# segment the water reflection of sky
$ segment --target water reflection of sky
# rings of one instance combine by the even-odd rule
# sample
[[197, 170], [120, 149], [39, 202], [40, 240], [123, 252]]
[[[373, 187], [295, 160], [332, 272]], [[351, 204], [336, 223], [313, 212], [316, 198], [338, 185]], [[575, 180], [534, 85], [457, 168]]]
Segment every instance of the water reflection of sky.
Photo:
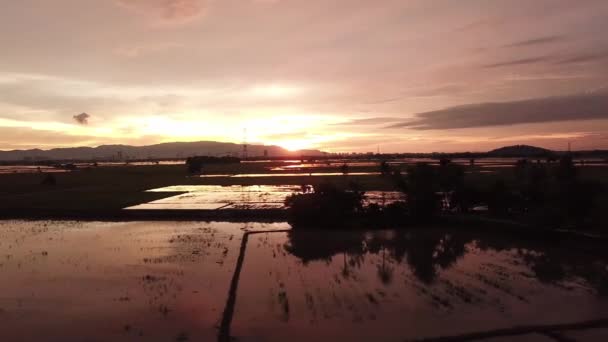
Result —
[[232, 333], [242, 341], [257, 340], [281, 341], [288, 340], [321, 340], [338, 338], [342, 340], [398, 340], [456, 334], [510, 327], [523, 324], [544, 324], [565, 323], [608, 317], [608, 274], [606, 252], [561, 248], [557, 245], [528, 242], [498, 235], [448, 232], [439, 230], [335, 232], [328, 231], [316, 232], [297, 231], [261, 235], [250, 241], [241, 279]]
[[[601, 243], [568, 241], [519, 239], [509, 235], [435, 229], [334, 232], [333, 231], [295, 231], [250, 235], [240, 276], [232, 332], [241, 341], [399, 340], [509, 327], [521, 324], [569, 323], [608, 317], [607, 253]], [[288, 229], [287, 223], [151, 222], [0, 221], [0, 340], [101, 341], [215, 341], [244, 232]], [[593, 331], [587, 331], [583, 341], [601, 341]]]
[[85, 222], [63, 221], [0, 221], [0, 341], [177, 341], [180, 336], [192, 341], [215, 341], [217, 331], [215, 326], [224, 306], [227, 289], [234, 269], [243, 229], [274, 229], [287, 224], [172, 222]]
[[[297, 173], [254, 173], [232, 174], [208, 174], [200, 175], [201, 178], [215, 178], [219, 177], [236, 178], [258, 178], [281, 177], [322, 177], [345, 176], [344, 172], [301, 172]], [[380, 175], [380, 172], [348, 172], [347, 176], [361, 176]]]
[[[203, 185], [180, 185], [148, 190], [154, 192], [182, 193], [174, 196], [126, 208], [130, 210], [169, 210], [173, 209], [204, 210], [245, 209], [284, 209], [285, 198], [294, 193], [301, 193], [303, 186], [285, 185], [259, 185], [243, 186], [239, 185], [225, 186]], [[402, 199], [402, 193], [390, 191], [368, 191], [366, 195], [366, 204], [374, 203], [386, 204]]]

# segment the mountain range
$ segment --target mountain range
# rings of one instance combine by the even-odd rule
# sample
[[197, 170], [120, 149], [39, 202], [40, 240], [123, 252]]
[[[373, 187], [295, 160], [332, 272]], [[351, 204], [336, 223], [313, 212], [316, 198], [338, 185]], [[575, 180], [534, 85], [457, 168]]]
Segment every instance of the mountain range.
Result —
[[[242, 144], [207, 141], [197, 142], [174, 142], [143, 146], [117, 145], [103, 145], [96, 147], [82, 147], [60, 148], [45, 150], [39, 149], [0, 151], [0, 161], [4, 162], [23, 161], [46, 161], [60, 160], [64, 161], [73, 160], [86, 161], [90, 160], [105, 161], [143, 160], [150, 159], [184, 159], [191, 156], [231, 156], [242, 157], [244, 153]], [[440, 154], [464, 158], [475, 157], [500, 157], [539, 158], [564, 154], [564, 151], [554, 151], [538, 147], [526, 145], [515, 145], [498, 148], [487, 152], [468, 152]], [[317, 157], [327, 155], [327, 153], [319, 150], [306, 150], [290, 151], [279, 146], [247, 144], [247, 157], [291, 157], [298, 158], [302, 156]], [[594, 151], [576, 151], [572, 153], [579, 156], [600, 157], [604, 158], [608, 156], [608, 151], [598, 150]], [[438, 153], [397, 153], [403, 157], [434, 157]], [[359, 158], [367, 154], [358, 154]], [[352, 157], [357, 156], [348, 154]]]
[[556, 152], [550, 150], [534, 146], [526, 145], [514, 145], [512, 146], [507, 146], [503, 147], [487, 152], [488, 156], [503, 157], [528, 157], [547, 156], [552, 154]]
[[[0, 161], [45, 160], [115, 160], [138, 159], [163, 159], [184, 158], [197, 155], [218, 156], [243, 156], [243, 145], [239, 144], [208, 141], [201, 141], [197, 142], [174, 142], [143, 146], [117, 145], [103, 145], [96, 147], [82, 147], [58, 148], [46, 150], [39, 149], [0, 151]], [[266, 156], [270, 157], [307, 156], [320, 156], [325, 154], [318, 150], [308, 150], [290, 151], [278, 146], [254, 145], [247, 145], [247, 157], [259, 157]]]

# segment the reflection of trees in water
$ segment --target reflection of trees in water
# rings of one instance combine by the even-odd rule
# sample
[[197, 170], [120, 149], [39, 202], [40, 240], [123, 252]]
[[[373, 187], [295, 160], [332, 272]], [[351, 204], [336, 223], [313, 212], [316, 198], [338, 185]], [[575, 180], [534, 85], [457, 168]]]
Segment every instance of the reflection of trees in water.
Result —
[[342, 253], [344, 258], [341, 273], [346, 277], [351, 274], [350, 268], [360, 268], [367, 253], [380, 255], [382, 259], [381, 264], [377, 268], [377, 274], [381, 282], [388, 285], [392, 280], [394, 269], [391, 264], [395, 262], [400, 263], [405, 259], [415, 275], [422, 281], [426, 283], [432, 282], [436, 277], [438, 269], [446, 269], [450, 267], [461, 257], [466, 253], [465, 245], [472, 240], [458, 239], [456, 235], [440, 234], [433, 232], [388, 232], [384, 231], [372, 232], [355, 232], [301, 231], [293, 230], [289, 235], [289, 241], [285, 248], [288, 252], [301, 259], [304, 264], [316, 260], [324, 260], [329, 261], [333, 256]]
[[515, 239], [500, 235], [489, 235], [476, 239], [477, 245], [481, 250], [508, 251], [515, 251], [522, 262], [529, 267], [539, 281], [550, 284], [556, 284], [568, 280], [582, 279], [601, 295], [608, 295], [608, 251], [606, 251], [602, 241], [587, 239], [583, 241], [567, 241], [565, 245], [559, 238], [547, 237], [543, 239]]
[[381, 282], [385, 285], [387, 285], [391, 283], [393, 278], [394, 268], [386, 263], [386, 248], [382, 248], [382, 261], [381, 265], [377, 266], [377, 274]]
[[305, 264], [311, 261], [321, 260], [330, 261], [333, 256], [340, 253], [352, 255], [363, 255], [365, 251], [364, 242], [364, 232], [348, 232], [348, 233], [336, 231], [299, 231], [293, 230], [289, 232], [289, 242], [284, 248], [290, 253], [298, 257]]
[[332, 257], [342, 253], [342, 262], [341, 273], [345, 278], [352, 276], [352, 268], [360, 268], [367, 254], [377, 255], [382, 260], [376, 267], [378, 279], [384, 284], [391, 284], [395, 270], [394, 264], [407, 263], [414, 275], [423, 283], [430, 284], [436, 279], [439, 272], [450, 268], [467, 253], [467, 245], [474, 242], [475, 247], [484, 250], [515, 252], [523, 263], [529, 267], [539, 281], [551, 284], [562, 282], [568, 279], [581, 278], [601, 294], [608, 294], [608, 283], [607, 254], [600, 248], [588, 248], [583, 251], [561, 246], [555, 241], [545, 241], [518, 239], [502, 233], [491, 234], [471, 231], [452, 232], [448, 233], [444, 230], [436, 229], [421, 229], [401, 231], [310, 231], [292, 230], [289, 234], [289, 241], [285, 247], [288, 252], [302, 260], [304, 264], [316, 260], [331, 261]]

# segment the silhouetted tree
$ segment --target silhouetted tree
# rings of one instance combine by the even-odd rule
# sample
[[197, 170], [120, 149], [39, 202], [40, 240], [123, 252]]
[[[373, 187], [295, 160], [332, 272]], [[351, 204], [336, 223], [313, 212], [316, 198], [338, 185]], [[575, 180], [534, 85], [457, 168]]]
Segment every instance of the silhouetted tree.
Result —
[[519, 202], [516, 206], [518, 210], [522, 212], [538, 210], [546, 205], [547, 195], [546, 197], [546, 192], [549, 186], [549, 179], [546, 166], [541, 164], [528, 162], [526, 159], [522, 159], [516, 164], [515, 171], [515, 189], [519, 194]]
[[419, 163], [414, 166], [408, 168], [406, 179], [406, 188], [404, 189], [406, 193], [406, 200], [409, 214], [413, 217], [419, 219], [427, 219], [436, 215], [440, 208], [440, 201], [437, 193], [438, 189], [437, 178], [435, 170], [432, 166], [424, 163]]
[[526, 177], [526, 174], [528, 167], [529, 164], [527, 159], [520, 159], [516, 161], [514, 171], [515, 169], [515, 172], [516, 178], [520, 179]]
[[562, 184], [567, 182], [571, 182], [575, 181], [577, 174], [577, 170], [575, 166], [572, 158], [569, 154], [560, 158], [558, 166], [556, 170], [556, 177]]
[[202, 171], [204, 165], [209, 164], [236, 164], [240, 163], [240, 159], [235, 157], [221, 157], [199, 156], [192, 157], [188, 157], [186, 160], [186, 164], [189, 174], [200, 174]]
[[382, 264], [377, 266], [377, 273], [379, 278], [382, 283], [382, 284], [387, 285], [391, 283], [393, 278], [394, 268], [389, 265], [387, 265], [386, 260], [386, 247], [385, 249], [384, 246], [380, 249], [382, 250], [381, 254], [382, 254]]
[[467, 251], [465, 245], [473, 240], [472, 236], [459, 233], [454, 235], [439, 231], [416, 230], [386, 234], [382, 231], [371, 232], [367, 231], [327, 231], [323, 232], [293, 229], [288, 235], [289, 240], [284, 247], [286, 251], [301, 259], [304, 264], [316, 260], [332, 261], [332, 257], [342, 254], [340, 270], [343, 277], [348, 278], [354, 273], [354, 267], [360, 267], [368, 254], [379, 255], [382, 261], [376, 268], [376, 273], [380, 282], [386, 285], [390, 284], [395, 274], [394, 264], [402, 263], [405, 259], [413, 274], [421, 281], [425, 283], [432, 283], [435, 279], [439, 270], [451, 268]]
[[51, 173], [47, 173], [45, 177], [43, 179], [41, 183], [43, 185], [56, 185], [57, 183], [55, 176]]
[[487, 200], [488, 208], [491, 213], [495, 215], [505, 215], [509, 213], [512, 208], [512, 201], [513, 197], [506, 184], [503, 180], [496, 180], [488, 192]]
[[349, 190], [342, 190], [330, 183], [322, 183], [315, 188], [313, 193], [297, 194], [292, 194], [286, 198], [285, 203], [288, 210], [289, 221], [295, 226], [308, 226], [313, 225], [326, 227], [331, 226], [344, 226], [354, 219], [357, 215], [363, 213], [363, 206], [364, 192], [355, 184], [351, 182]]
[[455, 205], [453, 198], [456, 190], [464, 191], [464, 169], [461, 165], [453, 164], [450, 162], [444, 162], [439, 165], [437, 177], [438, 175], [439, 188], [442, 193], [445, 209], [452, 209]]
[[186, 163], [187, 168], [189, 173], [192, 174], [201, 174], [203, 165], [202, 160], [193, 158], [187, 158]]
[[382, 176], [387, 176], [391, 174], [391, 168], [388, 162], [386, 161], [382, 161], [379, 166], [380, 172]]
[[349, 169], [348, 164], [344, 163], [342, 166], [341, 164], [340, 171], [343, 175], [347, 175], [349, 171]]

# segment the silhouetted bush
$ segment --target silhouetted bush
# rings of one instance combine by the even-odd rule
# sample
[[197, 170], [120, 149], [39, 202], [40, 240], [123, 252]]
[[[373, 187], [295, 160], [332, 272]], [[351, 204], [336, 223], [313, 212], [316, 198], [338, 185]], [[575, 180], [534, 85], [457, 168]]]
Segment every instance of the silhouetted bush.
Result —
[[461, 213], [468, 213], [474, 206], [484, 204], [483, 196], [481, 191], [474, 186], [463, 182], [454, 189], [450, 197], [450, 208], [454, 211]]
[[[442, 192], [444, 209], [447, 210], [451, 210], [455, 208], [456, 204], [454, 201], [454, 196], [457, 189], [461, 192], [467, 190], [464, 186], [464, 167], [460, 165], [454, 164], [449, 161], [443, 161], [443, 158], [437, 171], [439, 190]], [[464, 198], [464, 193], [459, 196]]]
[[514, 195], [509, 189], [506, 183], [502, 180], [496, 180], [491, 187], [487, 193], [486, 199], [489, 211], [492, 215], [504, 216], [508, 214], [512, 211], [514, 200]]
[[192, 174], [199, 174], [202, 172], [203, 162], [199, 160], [190, 158], [189, 157], [186, 161], [186, 165], [189, 173]]
[[288, 214], [289, 220], [292, 224], [300, 226], [307, 226], [311, 225], [323, 227], [334, 226], [343, 226], [363, 212], [363, 205], [364, 193], [351, 184], [351, 189], [343, 190], [338, 188], [330, 183], [322, 183], [314, 189], [312, 193], [293, 194], [287, 197], [285, 203], [288, 210]]
[[557, 189], [557, 195], [554, 199], [553, 206], [559, 209], [557, 216], [562, 224], [566, 224], [574, 226], [579, 226], [589, 224], [590, 215], [597, 204], [597, 200], [602, 192], [605, 191], [604, 186], [600, 183], [585, 181], [576, 180], [561, 184]]
[[382, 208], [385, 220], [392, 223], [397, 223], [404, 222], [407, 218], [407, 209], [408, 209], [406, 201], [398, 201], [387, 204], [383, 209]]
[[45, 177], [43, 179], [41, 183], [43, 185], [56, 185], [57, 183], [55, 176], [51, 173], [47, 173]]
[[[395, 186], [405, 194], [405, 200], [387, 204], [383, 201], [363, 206], [364, 193], [357, 185], [351, 183], [348, 190], [341, 190], [329, 184], [323, 184], [310, 193], [296, 194], [289, 197], [286, 202], [289, 209], [290, 221], [300, 225], [338, 226], [357, 221], [359, 225], [377, 227], [406, 224], [410, 222], [430, 222], [439, 217], [444, 218], [455, 213], [473, 214], [472, 207], [488, 205], [486, 215], [523, 223], [535, 227], [555, 228], [592, 227], [602, 221], [598, 208], [607, 197], [602, 194], [606, 191], [604, 184], [581, 179], [570, 156], [565, 156], [556, 163], [551, 164], [529, 161], [525, 159], [518, 160], [510, 176], [507, 172], [490, 176], [491, 182], [469, 182], [463, 166], [454, 163], [443, 157], [437, 167], [422, 162], [409, 167], [404, 177], [396, 169], [392, 174], [386, 162], [379, 164], [382, 175], [391, 177]], [[348, 167], [345, 163], [341, 168], [346, 175]]]
[[547, 202], [547, 191], [550, 186], [550, 178], [547, 171], [546, 165], [538, 163], [532, 163], [525, 159], [521, 159], [516, 165], [515, 170], [515, 183], [512, 190], [517, 193], [519, 197], [519, 201], [514, 205], [514, 209], [524, 212], [538, 210], [546, 206]]
[[72, 163], [67, 163], [69, 164], [64, 164], [63, 167], [64, 169], [74, 171], [72, 170], [76, 170], [78, 168], [77, 165], [76, 165]]
[[202, 171], [204, 165], [209, 164], [236, 164], [240, 163], [240, 159], [235, 157], [221, 157], [200, 156], [190, 157], [186, 159], [186, 164], [189, 174], [200, 174]]
[[382, 176], [387, 176], [391, 174], [391, 168], [388, 162], [386, 161], [382, 161], [379, 166], [379, 170]]
[[409, 215], [414, 218], [419, 219], [427, 219], [436, 215], [440, 209], [440, 198], [437, 193], [439, 189], [436, 171], [434, 167], [424, 163], [420, 163], [407, 169], [406, 184], [405, 192], [407, 196], [406, 201]]
[[343, 175], [347, 175], [349, 171], [349, 169], [348, 164], [344, 163], [342, 166], [341, 164], [340, 171]]
[[572, 156], [567, 155], [560, 158], [558, 166], [556, 170], [556, 177], [561, 183], [567, 182], [571, 182], [575, 180], [577, 175], [577, 171], [573, 161]]

